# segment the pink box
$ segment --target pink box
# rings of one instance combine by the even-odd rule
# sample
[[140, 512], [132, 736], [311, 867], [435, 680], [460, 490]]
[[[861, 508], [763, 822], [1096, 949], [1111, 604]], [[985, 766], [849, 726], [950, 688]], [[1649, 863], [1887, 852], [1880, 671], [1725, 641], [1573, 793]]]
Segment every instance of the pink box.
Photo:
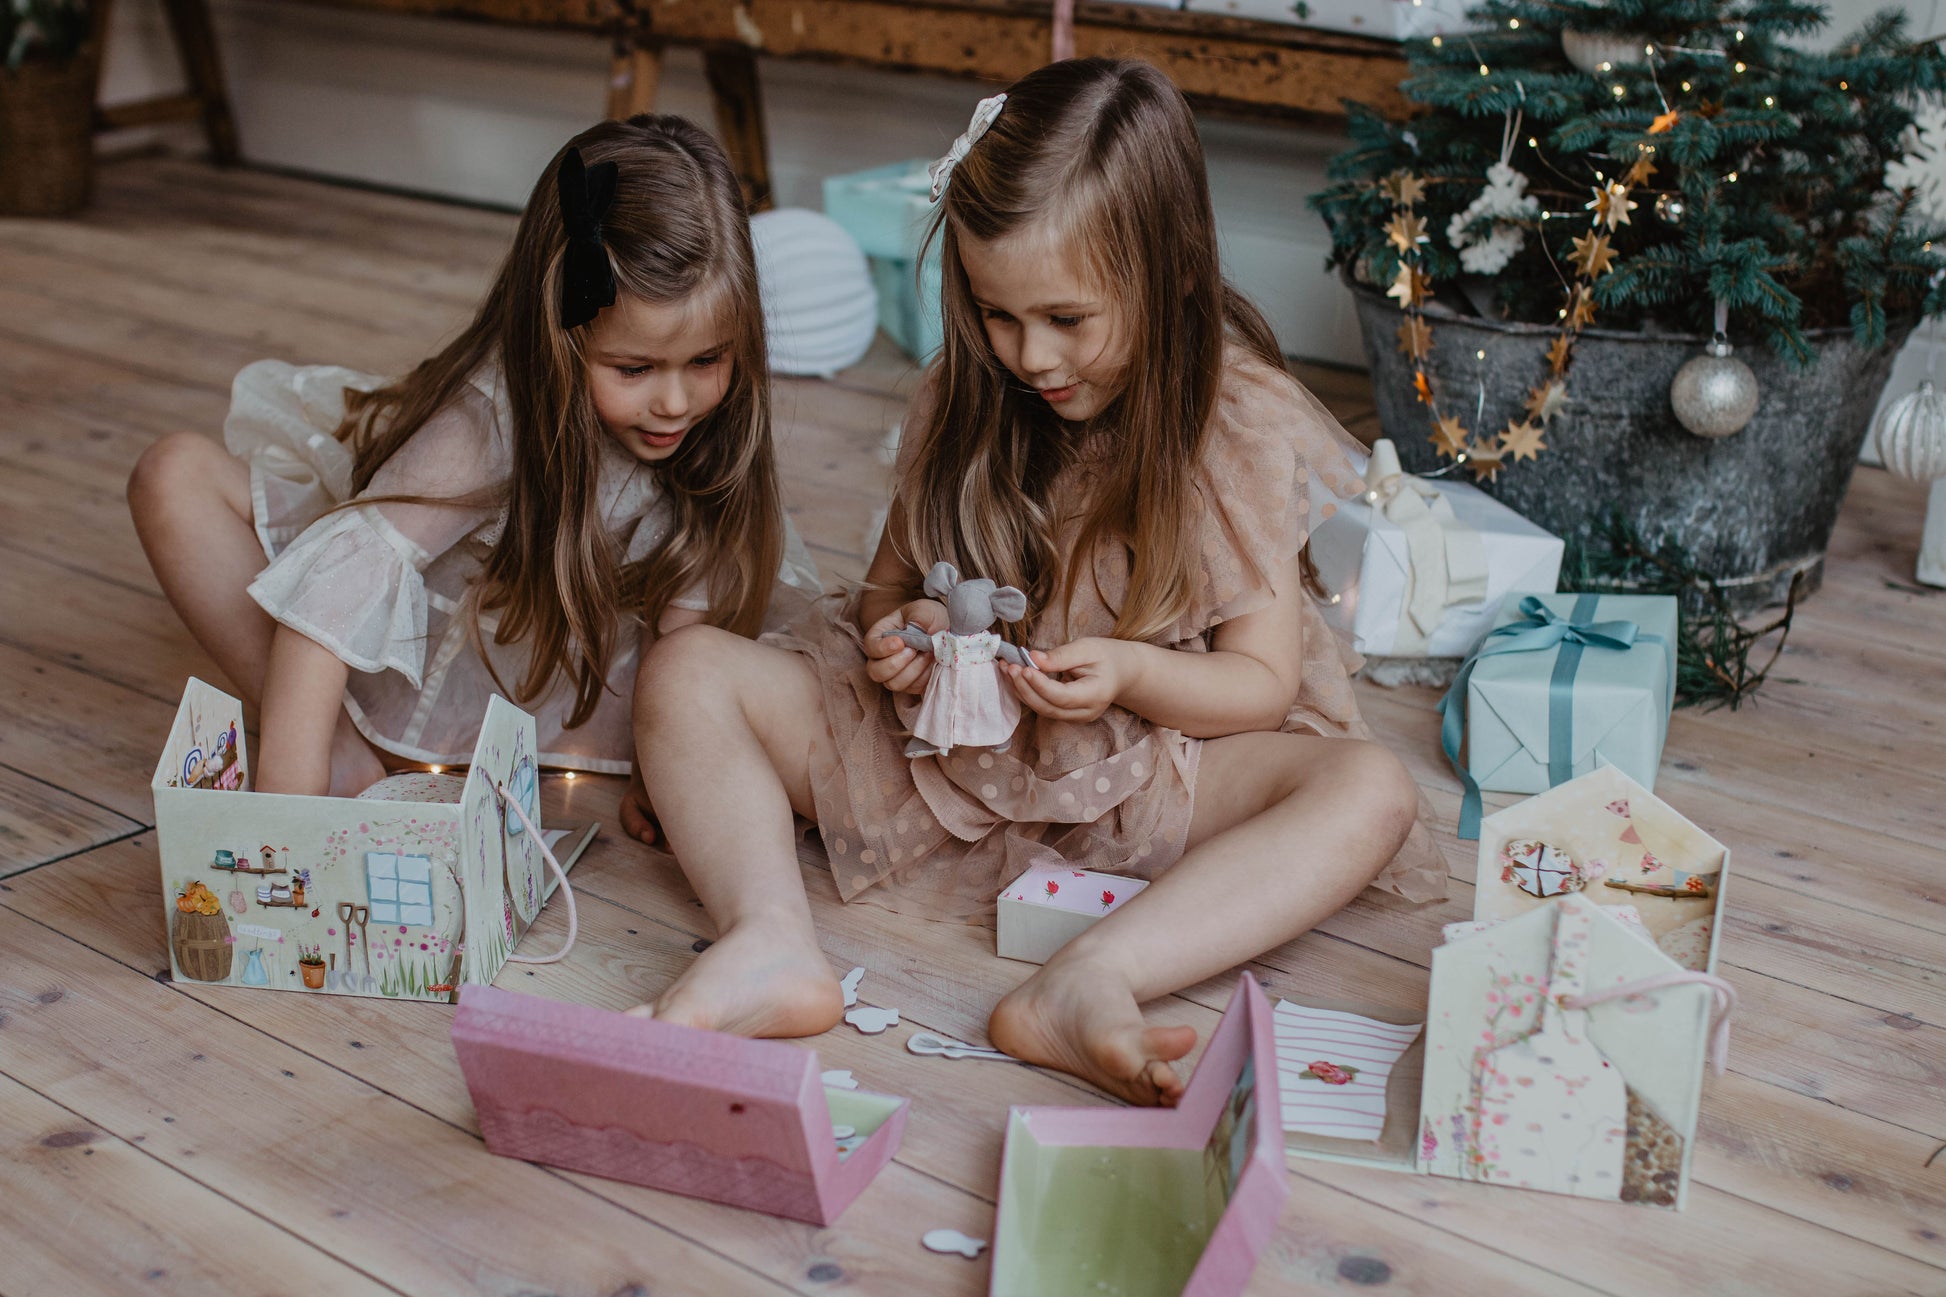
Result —
[[1276, 1053], [1269, 1005], [1255, 981], [1244, 974], [1176, 1109], [1016, 1107], [1010, 1112], [1001, 1177], [989, 1297], [1094, 1297], [1110, 1291], [1129, 1297], [1233, 1297], [1242, 1293], [1272, 1235], [1288, 1191]]
[[[451, 1034], [489, 1151], [822, 1225], [830, 1225], [893, 1156], [906, 1119], [907, 1100], [824, 1086], [815, 1053], [784, 1042], [745, 1039], [479, 985], [463, 990]], [[834, 1133], [834, 1123], [854, 1128], [847, 1152]]]

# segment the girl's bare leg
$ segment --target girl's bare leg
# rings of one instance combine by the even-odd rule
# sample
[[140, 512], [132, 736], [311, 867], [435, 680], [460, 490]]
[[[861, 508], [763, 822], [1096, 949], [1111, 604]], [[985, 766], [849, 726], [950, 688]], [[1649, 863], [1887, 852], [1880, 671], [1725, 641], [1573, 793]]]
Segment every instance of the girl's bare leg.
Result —
[[639, 765], [663, 834], [720, 935], [654, 1004], [634, 1010], [679, 1023], [752, 1036], [800, 1036], [821, 1033], [838, 1023], [843, 993], [818, 943], [796, 853], [792, 812], [813, 815], [810, 770], [834, 758], [815, 673], [803, 657], [705, 626], [690, 626], [664, 637], [644, 656], [634, 695]]
[[1072, 942], [995, 1007], [988, 1029], [995, 1044], [1015, 1056], [1076, 1074], [1134, 1103], [1173, 1104], [1184, 1084], [1170, 1062], [1190, 1052], [1196, 1036], [1190, 1027], [1146, 1028], [1139, 1005], [1230, 969], [1305, 932], [1349, 902], [1389, 863], [1411, 828], [1417, 809], [1418, 790], [1395, 757], [1377, 744], [1282, 733], [1250, 733], [1207, 741], [1200, 758], [1188, 850], [1149, 887]]
[[[266, 563], [254, 528], [248, 469], [215, 441], [197, 434], [177, 433], [163, 437], [144, 451], [131, 475], [127, 494], [137, 533], [165, 594], [190, 632], [252, 709], [261, 706], [276, 623], [248, 596], [247, 587]], [[340, 709], [330, 748], [330, 791], [335, 795], [352, 795], [384, 775], [382, 760]]]

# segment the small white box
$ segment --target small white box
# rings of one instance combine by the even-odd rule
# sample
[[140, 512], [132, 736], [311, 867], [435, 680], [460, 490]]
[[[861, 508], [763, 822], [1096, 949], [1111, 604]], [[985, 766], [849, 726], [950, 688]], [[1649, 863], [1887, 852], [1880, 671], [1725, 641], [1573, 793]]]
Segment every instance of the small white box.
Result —
[[1469, 26], [1464, 11], [1473, 0], [1187, 0], [1185, 7], [1191, 12], [1206, 12], [1261, 21], [1277, 22], [1399, 40], [1422, 39], [1459, 31]]
[[1060, 865], [1036, 865], [1004, 888], [996, 902], [997, 953], [1002, 957], [1044, 964], [1056, 951], [1148, 885], [1146, 880], [1076, 869]]

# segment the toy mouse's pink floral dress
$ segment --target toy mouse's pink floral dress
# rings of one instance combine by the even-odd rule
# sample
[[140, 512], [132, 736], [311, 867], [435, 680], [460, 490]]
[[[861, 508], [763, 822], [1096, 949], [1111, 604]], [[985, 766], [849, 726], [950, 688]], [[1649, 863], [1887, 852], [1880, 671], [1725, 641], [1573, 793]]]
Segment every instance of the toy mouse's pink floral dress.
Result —
[[998, 655], [1002, 640], [996, 632], [988, 631], [964, 637], [943, 631], [932, 636], [932, 670], [920, 709], [912, 724], [912, 734], [941, 751], [961, 746], [994, 748], [1007, 745], [1023, 713], [1017, 696], [998, 668]]
[[[350, 496], [354, 457], [335, 434], [345, 415], [345, 389], [375, 389], [384, 379], [335, 366], [297, 366], [269, 360], [250, 364], [237, 374], [224, 430], [226, 445], [250, 470], [254, 525], [269, 562], [248, 590], [270, 616], [310, 637], [352, 668], [345, 708], [364, 737], [380, 749], [419, 763], [462, 764], [470, 760], [488, 700], [525, 677], [529, 646], [494, 643], [497, 617], [483, 612], [474, 641], [469, 592], [506, 525], [506, 507], [497, 501], [512, 470], [511, 415], [497, 368], [484, 367], [377, 471], [365, 493], [376, 501], [344, 511], [334, 508]], [[585, 724], [568, 728], [574, 692], [562, 678], [522, 707], [536, 717], [541, 764], [592, 772], [628, 774], [633, 752], [631, 703], [640, 641], [639, 619], [632, 618], [617, 633], [601, 700]], [[599, 489], [604, 527], [625, 563], [644, 559], [659, 544], [674, 519], [653, 473], [612, 440], [603, 437]], [[786, 519], [787, 542], [771, 605], [777, 625], [802, 612], [820, 592], [815, 566]], [[705, 592], [695, 589], [672, 601], [677, 608], [708, 609]], [[465, 500], [463, 504], [428, 504], [380, 499], [389, 495]]]
[[[962, 747], [945, 756], [907, 759], [902, 750], [922, 704], [910, 695], [890, 693], [866, 675], [855, 598], [842, 608], [830, 600], [771, 641], [807, 655], [819, 678], [837, 762], [811, 773], [817, 817], [839, 894], [934, 918], [980, 920], [992, 914], [1000, 888], [1034, 864], [1060, 860], [1076, 867], [1152, 877], [1183, 854], [1202, 742], [1116, 707], [1085, 725], [1056, 721], [1027, 711], [1005, 752]], [[1201, 585], [1178, 624], [1152, 642], [1183, 652], [1208, 652], [1210, 631], [1223, 621], [1259, 610], [1272, 600], [1271, 574], [1283, 571], [1341, 499], [1364, 489], [1349, 453], [1356, 445], [1317, 400], [1286, 374], [1232, 349], [1202, 454]], [[1304, 652], [1300, 693], [1281, 729], [1337, 737], [1368, 738], [1349, 680], [1360, 661], [1301, 589]], [[1126, 551], [1104, 546], [1068, 607], [1043, 610], [1028, 639], [1039, 647], [1110, 634], [1129, 580]], [[1422, 821], [1375, 884], [1418, 901], [1444, 896], [1447, 868], [1427, 829]], [[1072, 550], [1096, 460], [1083, 459], [1056, 481], [1048, 504], [1057, 520], [1056, 553]], [[902, 450], [898, 480], [905, 480], [912, 445]], [[1100, 438], [1103, 455], [1113, 453], [1113, 429]]]

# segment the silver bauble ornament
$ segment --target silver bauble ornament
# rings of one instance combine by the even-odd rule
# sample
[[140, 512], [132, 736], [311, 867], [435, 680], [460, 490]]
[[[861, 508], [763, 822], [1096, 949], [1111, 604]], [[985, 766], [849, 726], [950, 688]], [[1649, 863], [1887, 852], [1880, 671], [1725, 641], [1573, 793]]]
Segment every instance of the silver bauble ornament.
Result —
[[1655, 201], [1654, 208], [1656, 216], [1665, 223], [1674, 226], [1680, 224], [1686, 211], [1685, 201], [1679, 196], [1674, 194], [1663, 194]]
[[1733, 357], [1731, 345], [1719, 334], [1706, 348], [1707, 354], [1691, 359], [1678, 370], [1669, 392], [1677, 419], [1693, 434], [1707, 438], [1729, 437], [1745, 427], [1754, 414], [1759, 400], [1759, 388], [1754, 374], [1745, 363]]
[[1946, 477], [1946, 395], [1937, 390], [1931, 380], [1925, 380], [1918, 389], [1882, 407], [1874, 421], [1873, 432], [1879, 454], [1886, 468], [1901, 477], [1924, 482]]
[[1560, 37], [1564, 54], [1571, 63], [1584, 73], [1592, 74], [1642, 63], [1646, 58], [1647, 39], [1639, 35], [1599, 32], [1587, 33], [1564, 28]]

